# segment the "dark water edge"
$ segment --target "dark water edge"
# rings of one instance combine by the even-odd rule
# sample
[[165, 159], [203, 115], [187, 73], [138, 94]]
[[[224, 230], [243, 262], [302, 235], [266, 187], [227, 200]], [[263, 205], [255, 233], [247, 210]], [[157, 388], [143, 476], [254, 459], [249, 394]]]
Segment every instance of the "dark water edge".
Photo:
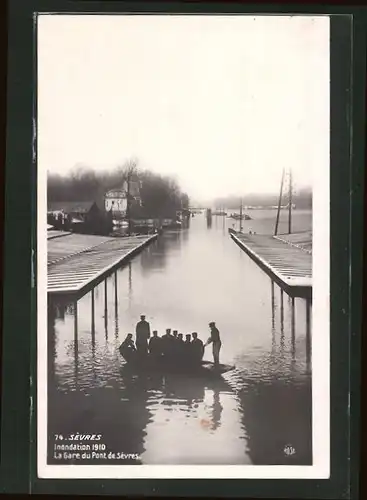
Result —
[[[274, 383], [260, 387], [249, 387], [246, 392], [240, 392], [238, 396], [246, 413], [243, 420], [247, 430], [247, 446], [252, 465], [312, 465], [312, 442], [310, 438], [312, 423], [312, 413], [310, 409], [306, 410], [305, 400], [311, 400], [311, 384], [295, 389], [284, 383]], [[117, 453], [123, 450], [125, 454], [141, 454], [145, 451], [143, 444], [145, 435], [144, 428], [153, 417], [146, 405], [147, 399], [137, 393], [130, 399], [130, 403], [124, 405], [115, 397], [108, 396], [108, 409], [110, 414], [120, 414], [119, 421], [115, 422], [99, 407], [101, 399], [106, 400], [106, 395], [97, 390], [88, 399], [83, 392], [74, 391], [73, 395], [57, 394], [54, 399], [50, 394], [49, 405], [49, 418], [52, 423], [49, 427], [49, 464], [55, 465], [76, 463], [80, 461], [66, 460], [53, 460], [53, 434], [61, 433], [65, 436], [78, 432], [103, 435], [107, 450]], [[223, 461], [215, 457], [210, 457], [205, 454], [196, 464], [239, 464], [239, 460]], [[114, 464], [137, 465], [150, 463], [143, 460], [122, 459], [113, 461]], [[94, 459], [92, 460], [83, 460], [83, 464], [112, 465], [111, 460]], [[297, 452], [293, 455], [285, 455], [284, 450], [288, 442]], [[268, 401], [274, 399], [283, 403], [275, 403], [269, 416]], [[145, 388], [154, 385], [151, 381], [139, 381], [139, 390], [144, 383]], [[213, 408], [213, 414], [221, 412], [219, 401], [217, 409]], [[179, 460], [174, 462], [195, 465], [192, 461], [188, 462]], [[195, 405], [195, 397], [189, 404]], [[65, 419], [65, 409], [69, 410]], [[310, 432], [304, 432], [307, 427]], [[129, 396], [122, 393], [122, 397]]]

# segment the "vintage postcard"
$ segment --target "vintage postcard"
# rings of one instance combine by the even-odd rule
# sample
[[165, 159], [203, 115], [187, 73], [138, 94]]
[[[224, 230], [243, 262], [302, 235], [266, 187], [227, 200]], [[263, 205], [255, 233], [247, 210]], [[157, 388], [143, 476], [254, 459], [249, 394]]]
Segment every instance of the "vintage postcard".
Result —
[[329, 478], [330, 466], [329, 324], [330, 20], [328, 16], [294, 15], [137, 15], [39, 14], [37, 20], [38, 323], [37, 430], [38, 477], [43, 478]]

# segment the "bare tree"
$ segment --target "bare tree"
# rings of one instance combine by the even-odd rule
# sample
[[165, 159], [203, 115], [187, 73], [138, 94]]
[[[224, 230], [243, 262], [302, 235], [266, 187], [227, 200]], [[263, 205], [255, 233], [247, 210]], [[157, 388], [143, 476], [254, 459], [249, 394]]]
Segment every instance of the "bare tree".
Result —
[[[112, 189], [120, 187], [125, 183], [127, 184], [128, 198], [126, 218], [130, 221], [129, 228], [131, 230], [131, 219], [138, 214], [144, 213], [144, 216], [155, 217], [169, 217], [174, 216], [176, 210], [188, 207], [188, 196], [182, 192], [176, 180], [169, 177], [160, 175], [147, 170], [143, 171], [139, 169], [137, 159], [132, 158], [114, 169], [97, 172], [90, 168], [79, 165], [65, 177], [55, 174], [48, 174], [48, 201], [94, 201], [103, 197], [106, 192]], [[139, 182], [140, 197], [142, 204], [141, 208], [137, 207], [131, 192], [131, 183], [134, 179]]]

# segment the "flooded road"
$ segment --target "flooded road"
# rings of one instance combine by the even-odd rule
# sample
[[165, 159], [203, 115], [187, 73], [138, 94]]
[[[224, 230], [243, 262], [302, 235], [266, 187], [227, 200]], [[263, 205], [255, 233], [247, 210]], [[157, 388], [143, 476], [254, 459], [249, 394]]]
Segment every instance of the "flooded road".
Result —
[[[49, 463], [58, 463], [53, 458], [53, 434], [87, 433], [102, 434], [105, 445], [112, 451], [137, 454], [139, 459], [126, 459], [120, 463], [167, 464], [312, 464], [311, 403], [311, 372], [309, 354], [306, 349], [306, 301], [296, 297], [292, 316], [292, 302], [228, 236], [228, 227], [232, 227], [233, 220], [214, 216], [210, 226], [203, 214], [192, 218], [189, 229], [167, 232], [124, 267], [75, 303], [67, 299], [49, 304]], [[223, 376], [223, 380], [212, 381], [174, 376], [164, 379], [127, 376], [123, 370], [123, 361], [117, 349], [128, 332], [135, 333], [135, 326], [141, 314], [145, 314], [153, 329], [162, 335], [168, 327], [184, 334], [196, 331], [204, 342], [209, 336], [208, 322], [215, 321], [222, 336], [221, 362], [234, 364], [236, 369]], [[248, 221], [258, 233], [267, 232], [269, 221]], [[295, 224], [310, 220], [310, 214], [294, 211]], [[208, 347], [204, 358], [211, 360], [211, 351]]]

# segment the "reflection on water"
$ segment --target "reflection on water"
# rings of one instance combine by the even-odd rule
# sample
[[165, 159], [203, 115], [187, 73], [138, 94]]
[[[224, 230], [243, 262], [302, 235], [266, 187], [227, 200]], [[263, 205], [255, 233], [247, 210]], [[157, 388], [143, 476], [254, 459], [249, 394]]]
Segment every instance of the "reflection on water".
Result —
[[[229, 238], [227, 230], [233, 222], [223, 217], [214, 217], [210, 225], [204, 215], [194, 217], [188, 229], [166, 233], [123, 268], [119, 270], [76, 303], [69, 299], [49, 303], [48, 339], [49, 365], [49, 411], [50, 463], [56, 463], [52, 458], [52, 435], [56, 433], [100, 433], [110, 451], [139, 454], [139, 460], [126, 460], [122, 463], [170, 464], [312, 464], [311, 431], [311, 307], [304, 299], [287, 297]], [[196, 330], [204, 341], [208, 336], [208, 321], [216, 321], [223, 339], [221, 361], [237, 365], [235, 370], [214, 381], [197, 378], [135, 376], [125, 368], [118, 351], [119, 345], [128, 332], [134, 333], [139, 314], [144, 314], [160, 335], [168, 327], [186, 334]], [[287, 446], [294, 448], [294, 454], [284, 453]]]

